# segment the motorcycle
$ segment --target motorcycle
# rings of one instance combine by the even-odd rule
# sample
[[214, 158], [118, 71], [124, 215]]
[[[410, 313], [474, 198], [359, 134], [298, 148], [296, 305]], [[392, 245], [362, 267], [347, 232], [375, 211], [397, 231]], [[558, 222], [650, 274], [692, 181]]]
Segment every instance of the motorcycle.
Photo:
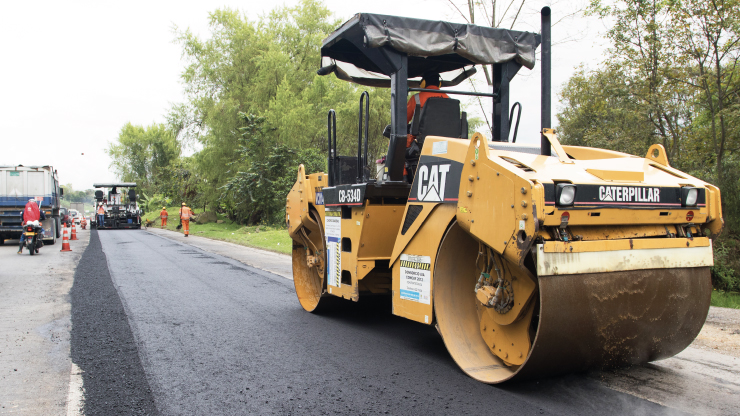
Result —
[[27, 223], [24, 227], [25, 241], [25, 246], [29, 251], [30, 255], [38, 254], [41, 247], [43, 247], [43, 235], [44, 231], [40, 224], [36, 221]]

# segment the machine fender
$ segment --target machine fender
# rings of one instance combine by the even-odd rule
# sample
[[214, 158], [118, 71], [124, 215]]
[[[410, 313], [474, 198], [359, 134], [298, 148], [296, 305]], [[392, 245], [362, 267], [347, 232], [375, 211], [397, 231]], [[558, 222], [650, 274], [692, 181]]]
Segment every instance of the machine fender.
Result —
[[539, 230], [539, 218], [544, 217], [543, 186], [520, 176], [512, 170], [513, 165], [497, 157], [490, 158], [486, 137], [477, 132], [471, 139], [461, 177], [457, 207], [458, 224], [466, 231], [515, 264], [522, 265]]
[[300, 164], [298, 169], [297, 178], [295, 183], [289, 192], [286, 198], [286, 224], [290, 237], [300, 242], [300, 238], [297, 233], [302, 225], [308, 220], [309, 210], [309, 206], [315, 206], [320, 213], [323, 212], [323, 206], [318, 208], [318, 205], [323, 205], [323, 196], [320, 191], [325, 186], [326, 176], [324, 173], [316, 173], [306, 176], [304, 164]]
[[[448, 228], [449, 224], [454, 221], [456, 212], [454, 204], [436, 204], [413, 234], [406, 233], [403, 245], [398, 238], [391, 261], [393, 297], [393, 314], [400, 316], [422, 323], [433, 324], [433, 301], [432, 296], [434, 285], [434, 276], [435, 264], [442, 239]], [[409, 273], [412, 273], [414, 268], [418, 268], [421, 276], [422, 292], [419, 299], [415, 300], [408, 296], [406, 282]], [[418, 262], [423, 264], [412, 264]]]

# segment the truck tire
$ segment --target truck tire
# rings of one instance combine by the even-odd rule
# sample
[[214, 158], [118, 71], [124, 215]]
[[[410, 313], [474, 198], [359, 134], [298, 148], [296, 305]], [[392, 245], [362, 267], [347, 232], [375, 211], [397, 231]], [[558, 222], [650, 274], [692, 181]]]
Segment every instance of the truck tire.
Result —
[[53, 245], [56, 243], [57, 239], [57, 232], [52, 232], [52, 238], [49, 240], [44, 240], [44, 244], [47, 245]]

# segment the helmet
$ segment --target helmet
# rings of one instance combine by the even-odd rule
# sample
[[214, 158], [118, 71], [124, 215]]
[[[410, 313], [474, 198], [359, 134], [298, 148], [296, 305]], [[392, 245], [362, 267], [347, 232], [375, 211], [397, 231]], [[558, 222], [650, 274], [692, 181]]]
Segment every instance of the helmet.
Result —
[[430, 71], [423, 73], [422, 77], [421, 88], [425, 88], [429, 86], [434, 86], [441, 87], [441, 82], [439, 73]]
[[182, 206], [186, 206], [186, 203], [184, 202], [183, 201]]
[[165, 207], [161, 208], [164, 210], [167, 208]]

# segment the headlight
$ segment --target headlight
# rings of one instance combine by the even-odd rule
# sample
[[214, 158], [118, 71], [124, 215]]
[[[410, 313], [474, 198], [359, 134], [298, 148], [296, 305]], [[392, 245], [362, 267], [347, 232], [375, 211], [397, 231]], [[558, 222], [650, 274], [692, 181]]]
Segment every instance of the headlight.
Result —
[[695, 206], [697, 202], [698, 196], [698, 188], [686, 187], [681, 188], [681, 197], [683, 206]]
[[572, 184], [557, 184], [556, 193], [556, 198], [558, 205], [563, 206], [568, 206], [573, 205], [575, 198], [576, 190], [576, 186]]

